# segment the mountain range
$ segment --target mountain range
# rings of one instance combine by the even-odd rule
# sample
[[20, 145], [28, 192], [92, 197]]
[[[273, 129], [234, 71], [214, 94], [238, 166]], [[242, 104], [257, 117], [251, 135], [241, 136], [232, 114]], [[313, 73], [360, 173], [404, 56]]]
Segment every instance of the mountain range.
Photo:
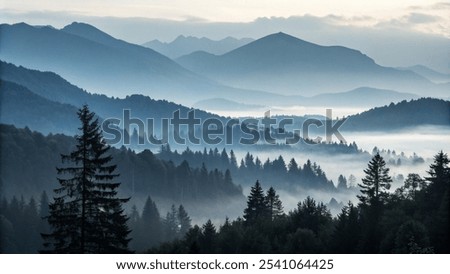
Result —
[[[310, 107], [318, 107], [331, 108], [348, 107], [371, 108], [388, 104], [392, 102], [399, 102], [403, 100], [418, 99], [419, 96], [409, 93], [404, 93], [391, 90], [379, 89], [367, 87], [361, 87], [350, 91], [335, 93], [324, 93], [310, 97], [298, 96], [284, 96], [291, 104], [295, 103], [299, 106]], [[267, 105], [245, 104], [222, 98], [211, 98], [213, 99], [201, 100], [193, 105], [196, 108], [202, 109], [213, 112], [218, 110], [225, 111], [233, 111], [245, 109], [259, 109], [264, 110], [270, 109], [270, 101]], [[280, 104], [281, 107], [288, 105], [286, 101]]]
[[169, 58], [151, 49], [129, 43], [114, 38], [90, 25], [79, 23], [74, 23], [59, 30], [48, 26], [36, 27], [22, 23], [13, 25], [0, 24], [0, 32], [2, 36], [0, 43], [0, 59], [29, 68], [55, 72], [71, 82], [95, 92], [122, 97], [131, 93], [138, 93], [150, 95], [154, 98], [176, 101], [176, 99], [184, 98], [183, 103], [189, 103], [191, 97], [204, 97], [226, 93], [241, 94], [239, 90], [223, 86], [196, 74], [184, 68]]
[[403, 129], [419, 126], [433, 125], [450, 127], [450, 101], [432, 98], [421, 98], [417, 100], [404, 101], [374, 108], [355, 115], [349, 116], [347, 121], [343, 124], [342, 129], [344, 131], [383, 131]]
[[407, 70], [412, 71], [436, 83], [449, 83], [450, 81], [450, 74], [447, 74], [439, 72], [429, 68], [429, 67], [422, 65], [414, 65], [416, 66], [404, 67], [400, 67], [397, 69], [403, 70]]
[[385, 89], [389, 89], [422, 95], [444, 96], [448, 95], [448, 87], [435, 84], [423, 77], [411, 71], [404, 71], [379, 65], [372, 59], [359, 51], [339, 46], [322, 46], [302, 40], [284, 33], [276, 33], [262, 38], [222, 55], [215, 55], [199, 51], [176, 59], [178, 63], [190, 70], [231, 86], [246, 89], [253, 89], [274, 92], [285, 95], [317, 95], [318, 93], [344, 91], [353, 89], [363, 86]]
[[208, 38], [204, 37], [200, 38], [189, 36], [180, 35], [176, 39], [171, 42], [162, 42], [158, 40], [154, 40], [144, 43], [142, 46], [150, 48], [170, 58], [176, 58], [198, 51], [204, 51], [209, 53], [214, 54], [220, 55], [235, 49], [251, 42], [255, 39], [247, 38], [237, 39], [233, 37], [227, 37], [221, 40], [212, 40]]
[[[44, 133], [67, 133], [74, 134], [78, 126], [78, 121], [75, 114], [77, 109], [86, 103], [103, 119], [112, 117], [121, 119], [124, 109], [131, 109], [131, 117], [137, 117], [144, 121], [148, 118], [154, 118], [156, 122], [163, 118], [170, 118], [175, 111], [180, 110], [180, 117], [185, 117], [190, 108], [163, 100], [154, 100], [147, 96], [135, 94], [127, 96], [122, 99], [96, 94], [92, 94], [72, 84], [60, 76], [52, 72], [43, 72], [16, 66], [12, 64], [0, 61], [0, 87], [2, 102], [0, 121], [4, 123], [14, 124], [18, 126], [26, 126]], [[216, 115], [199, 110], [196, 110], [196, 116], [202, 119], [214, 117], [222, 118]], [[74, 118], [66, 119], [69, 114]], [[39, 122], [35, 123], [36, 118]]]
[[[303, 102], [305, 96], [313, 96], [324, 92], [329, 93], [344, 92], [364, 86], [379, 89], [398, 91], [416, 95], [449, 95], [445, 85], [435, 84], [413, 72], [378, 66], [372, 59], [355, 50], [342, 47], [324, 47], [304, 41], [282, 33], [270, 35], [244, 45], [222, 55], [215, 55], [204, 52], [197, 52], [178, 58], [177, 62], [151, 49], [117, 39], [88, 24], [80, 23], [73, 23], [59, 30], [49, 26], [39, 27], [22, 23], [13, 25], [0, 25], [1, 38], [0, 43], [0, 59], [19, 65], [42, 71], [53, 71], [74, 84], [93, 92], [122, 97], [133, 93], [137, 93], [150, 96], [155, 99], [164, 99], [191, 106], [198, 101], [216, 98], [220, 98], [250, 105], [297, 105]], [[390, 101], [396, 101], [397, 93]], [[383, 97], [389, 98], [386, 92]], [[401, 99], [412, 99], [409, 96]]]
[[[153, 118], [157, 121], [163, 118], [171, 118], [174, 112], [180, 110], [180, 117], [186, 117], [191, 108], [163, 100], [155, 100], [145, 95], [130, 95], [123, 99], [115, 98], [97, 94], [92, 94], [72, 84], [53, 72], [43, 72], [20, 67], [4, 62], [0, 62], [0, 96], [2, 104], [0, 111], [0, 122], [6, 124], [13, 124], [19, 127], [27, 127], [45, 133], [64, 133], [74, 135], [78, 126], [78, 121], [75, 114], [77, 109], [86, 102], [103, 120], [110, 117], [118, 118], [122, 117], [124, 109], [131, 109], [131, 117], [137, 117], [144, 121], [148, 118]], [[375, 108], [356, 115], [350, 116], [346, 124], [347, 129], [354, 131], [398, 129], [403, 127], [429, 124], [449, 126], [450, 109], [449, 102], [437, 99], [421, 99], [412, 101], [403, 101], [398, 104], [390, 104], [380, 108]], [[323, 95], [321, 100], [354, 100], [358, 94], [369, 99], [375, 100], [374, 96], [383, 97], [383, 91], [391, 95], [391, 91], [361, 89], [339, 94]], [[223, 121], [228, 119], [200, 110], [196, 110], [196, 117], [201, 119], [216, 118]], [[217, 100], [218, 105], [225, 102], [228, 105], [235, 104], [231, 101]], [[241, 104], [235, 107], [249, 107]], [[382, 121], [392, 121], [386, 124]]]

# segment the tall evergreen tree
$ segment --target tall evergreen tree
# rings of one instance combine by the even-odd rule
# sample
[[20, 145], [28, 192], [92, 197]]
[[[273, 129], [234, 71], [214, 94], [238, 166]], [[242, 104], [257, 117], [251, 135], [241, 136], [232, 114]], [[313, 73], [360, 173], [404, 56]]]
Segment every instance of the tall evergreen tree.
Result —
[[344, 206], [340, 214], [338, 214], [336, 222], [335, 229], [333, 236], [333, 248], [335, 252], [340, 253], [355, 253], [357, 248], [358, 244], [360, 229], [359, 216], [358, 209], [349, 201], [348, 205]]
[[183, 206], [184, 205], [180, 205], [177, 212], [179, 227], [179, 232], [181, 237], [185, 237], [184, 236], [189, 230], [192, 226], [191, 223], [191, 219]]
[[440, 152], [434, 157], [434, 161], [430, 166], [430, 170], [428, 171], [429, 177], [426, 178], [429, 183], [427, 190], [427, 199], [429, 206], [427, 212], [427, 214], [431, 215], [432, 222], [431, 226], [432, 234], [432, 239], [435, 245], [437, 252], [444, 253], [450, 253], [450, 170], [449, 165], [450, 161], [446, 153]]
[[255, 184], [251, 189], [250, 194], [247, 201], [247, 207], [244, 211], [244, 218], [247, 223], [254, 223], [269, 215], [268, 214], [268, 208], [265, 199], [264, 193], [262, 188], [258, 180], [257, 180]]
[[147, 249], [155, 245], [161, 241], [162, 231], [162, 226], [160, 214], [155, 202], [148, 196], [142, 212], [142, 215], [140, 224], [141, 240], [142, 248]]
[[449, 190], [450, 184], [450, 170], [449, 166], [450, 161], [447, 155], [442, 151], [434, 156], [434, 162], [430, 165], [430, 169], [428, 172], [429, 176], [426, 179], [430, 182], [429, 191], [432, 197], [435, 202], [439, 203], [442, 198], [442, 196], [445, 192]]
[[268, 208], [270, 219], [270, 220], [274, 220], [278, 217], [283, 215], [283, 208], [281, 200], [279, 199], [279, 195], [278, 195], [273, 187], [270, 187], [265, 197], [265, 201]]
[[344, 190], [348, 188], [347, 183], [347, 179], [342, 175], [341, 174], [338, 178], [338, 183], [337, 188], [340, 190]]
[[298, 165], [294, 158], [292, 158], [289, 163], [288, 166], [288, 174], [292, 176], [294, 176], [298, 174], [299, 170], [299, 169]]
[[363, 171], [367, 175], [362, 180], [362, 184], [358, 184], [361, 190], [362, 195], [358, 195], [360, 202], [364, 205], [371, 205], [378, 206], [379, 204], [387, 194], [386, 191], [389, 190], [392, 179], [389, 175], [389, 168], [387, 168], [384, 160], [378, 152], [371, 160], [368, 165], [368, 168]]
[[387, 168], [384, 160], [378, 152], [371, 160], [368, 165], [368, 168], [364, 170], [365, 176], [362, 180], [362, 184], [358, 184], [362, 195], [358, 195], [362, 211], [363, 230], [359, 248], [363, 252], [370, 253], [374, 253], [378, 252], [382, 237], [379, 223], [385, 201], [388, 195], [387, 191], [390, 187], [392, 180], [389, 174], [389, 168]]
[[211, 254], [211, 253], [215, 253], [216, 244], [217, 232], [215, 227], [212, 223], [210, 219], [203, 225], [202, 232], [202, 233], [200, 237], [201, 249], [202, 253]]
[[39, 216], [42, 218], [47, 217], [49, 214], [49, 202], [47, 193], [44, 191], [41, 195], [39, 209]]
[[236, 157], [233, 150], [231, 150], [230, 153], [230, 167], [232, 172], [236, 171], [238, 167], [238, 165]]
[[349, 174], [351, 175], [348, 177], [348, 187], [355, 187], [356, 179], [356, 178], [353, 174]]
[[179, 233], [178, 213], [174, 203], [171, 207], [170, 211], [167, 213], [166, 218], [164, 224], [165, 224], [166, 240], [172, 240], [178, 238], [179, 234]]
[[66, 165], [57, 169], [59, 176], [58, 180], [60, 185], [55, 191], [54, 201], [49, 205], [50, 213], [48, 220], [51, 230], [50, 234], [42, 234], [45, 241], [43, 252], [58, 253], [129, 253], [128, 245], [129, 241], [128, 235], [130, 231], [127, 226], [127, 219], [121, 206], [130, 199], [117, 198], [117, 190], [121, 183], [111, 182], [120, 175], [115, 173], [116, 165], [110, 164], [112, 157], [107, 155], [110, 148], [104, 141], [98, 120], [85, 104], [77, 113], [81, 123], [81, 134], [76, 136], [77, 145], [74, 151], [67, 155], [62, 155], [62, 161]]

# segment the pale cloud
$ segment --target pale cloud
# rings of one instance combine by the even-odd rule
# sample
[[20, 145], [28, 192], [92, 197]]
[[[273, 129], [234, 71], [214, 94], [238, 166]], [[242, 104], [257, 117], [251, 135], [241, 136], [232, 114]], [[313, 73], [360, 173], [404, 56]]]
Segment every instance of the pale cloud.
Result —
[[406, 15], [406, 20], [408, 23], [415, 24], [419, 24], [432, 23], [437, 22], [442, 20], [443, 19], [439, 16], [426, 14], [420, 13], [412, 13], [407, 16]]
[[431, 8], [432, 9], [437, 10], [441, 10], [445, 9], [446, 10], [450, 10], [450, 2], [438, 2], [440, 3], [436, 3], [430, 6]]

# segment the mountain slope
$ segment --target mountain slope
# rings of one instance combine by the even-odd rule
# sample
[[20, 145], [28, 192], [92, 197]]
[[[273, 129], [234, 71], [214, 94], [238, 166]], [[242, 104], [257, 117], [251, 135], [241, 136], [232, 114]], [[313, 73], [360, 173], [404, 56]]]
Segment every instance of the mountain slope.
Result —
[[[1, 97], [1, 122], [14, 124], [21, 127], [26, 126], [45, 133], [49, 132], [74, 134], [77, 127], [75, 112], [77, 108], [86, 102], [102, 119], [111, 117], [122, 119], [123, 109], [130, 109], [132, 117], [139, 118], [144, 121], [149, 117], [159, 121], [163, 118], [170, 118], [176, 110], [180, 110], [180, 116], [185, 118], [191, 109], [184, 106], [164, 101], [158, 101], [142, 95], [132, 95], [122, 99], [108, 97], [104, 95], [91, 94], [71, 84], [56, 74], [49, 72], [42, 72], [12, 65], [4, 62], [0, 62]], [[323, 106], [337, 106], [350, 100], [360, 103], [363, 107], [366, 100], [374, 103], [379, 103], [396, 94], [401, 98], [408, 95], [397, 93], [390, 91], [361, 88], [353, 91], [337, 94], [327, 94], [309, 98], [302, 98], [299, 103]], [[387, 121], [395, 121], [400, 117], [415, 117], [412, 121], [405, 124], [399, 123], [390, 125], [394, 128], [400, 128], [406, 125], [427, 124], [444, 124], [449, 121], [444, 119], [449, 117], [439, 102], [446, 102], [439, 100], [433, 100], [438, 104], [427, 103], [426, 99], [421, 99], [417, 105], [407, 110], [410, 112], [397, 114], [386, 109], [394, 117], [386, 117]], [[382, 111], [376, 114], [351, 116], [350, 120], [346, 122], [346, 126], [354, 130], [369, 130], [376, 121], [387, 115]], [[224, 120], [225, 118], [196, 109], [195, 115], [202, 120], [213, 117]], [[243, 108], [249, 107], [239, 103], [236, 107]], [[230, 101], [220, 99], [219, 103], [226, 102], [228, 106]], [[160, 128], [155, 124], [155, 130]], [[293, 97], [285, 97], [293, 100]], [[382, 124], [378, 126], [387, 126]]]
[[345, 92], [320, 94], [306, 99], [306, 104], [318, 106], [346, 107], [347, 106], [370, 107], [380, 106], [388, 104], [392, 102], [399, 102], [403, 100], [417, 99], [419, 96], [409, 93], [403, 93], [390, 90], [378, 89], [367, 87], [361, 87], [359, 88]]
[[414, 72], [436, 83], [446, 83], [450, 82], [450, 74], [446, 74], [438, 72], [425, 66], [421, 65], [414, 65], [416, 66], [405, 67], [401, 67], [397, 69], [404, 70], [409, 70]]
[[34, 130], [39, 130], [45, 133], [55, 132], [66, 133], [72, 133], [78, 126], [77, 115], [76, 117], [77, 109], [71, 105], [54, 102], [35, 94], [28, 89], [15, 83], [0, 80], [0, 96], [1, 100], [0, 115], [0, 123], [5, 124], [12, 124], [18, 127], [28, 127]]
[[213, 99], [202, 100], [198, 102], [193, 105], [195, 108], [209, 110], [232, 110], [253, 109], [259, 109], [262, 111], [261, 112], [269, 108], [267, 106], [259, 105], [254, 105], [239, 103], [234, 101], [221, 98], [211, 98]]
[[348, 119], [341, 128], [342, 130], [351, 131], [382, 131], [398, 129], [424, 125], [429, 125], [450, 126], [450, 101], [430, 98], [422, 98], [417, 100], [405, 101], [395, 104], [394, 103], [381, 107], [374, 108], [356, 115], [349, 116]]
[[[35, 27], [21, 23], [13, 25], [0, 24], [0, 31], [2, 38], [0, 42], [0, 59], [35, 69], [46, 71], [54, 71], [69, 81], [92, 91], [118, 96], [123, 96], [132, 92], [137, 92], [157, 98], [188, 103], [192, 103], [211, 94], [231, 93], [240, 91], [220, 85], [187, 70], [168, 58], [150, 49], [128, 43], [114, 38], [89, 25], [76, 23], [68, 26], [61, 30], [50, 27]], [[193, 97], [197, 97], [195, 101]]]
[[[122, 184], [120, 189], [121, 195], [132, 197], [134, 203], [145, 199], [149, 194], [154, 198], [165, 198], [177, 203], [194, 203], [227, 201], [232, 198], [243, 200], [242, 189], [231, 181], [225, 181], [223, 173], [219, 173], [210, 179], [202, 177], [199, 169], [191, 168], [187, 162], [177, 166], [170, 162], [158, 159], [151, 151], [145, 150], [139, 154], [130, 150], [111, 148], [110, 153], [120, 175], [119, 179]], [[13, 126], [0, 124], [1, 147], [0, 158], [2, 165], [0, 165], [0, 179], [3, 183], [3, 197], [9, 197], [20, 194], [33, 195], [37, 196], [45, 190], [50, 194], [57, 185], [57, 173], [54, 167], [61, 166], [61, 154], [68, 154], [76, 143], [75, 138], [60, 134], [43, 136], [43, 134], [25, 129], [20, 129]], [[210, 180], [216, 180], [212, 184]], [[178, 183], [182, 180], [182, 184]]]
[[158, 40], [153, 40], [141, 45], [150, 48], [167, 56], [171, 58], [177, 58], [181, 56], [189, 54], [196, 51], [204, 51], [213, 54], [219, 55], [228, 52], [253, 41], [253, 39], [249, 38], [235, 39], [237, 38], [229, 37], [217, 41], [209, 39], [204, 37], [200, 38], [190, 36], [186, 37], [187, 36], [180, 35], [173, 41], [169, 43], [161, 42]]
[[[177, 104], [166, 101], [155, 100], [143, 95], [132, 95], [122, 99], [89, 93], [73, 85], [55, 73], [32, 70], [0, 61], [0, 77], [1, 81], [6, 83], [13, 82], [7, 85], [2, 85], [2, 91], [12, 94], [17, 90], [16, 86], [21, 86], [20, 92], [25, 89], [28, 93], [21, 92], [22, 98], [23, 99], [8, 103], [2, 100], [1, 104], [3, 109], [11, 109], [11, 116], [20, 115], [28, 117], [28, 124], [18, 124], [18, 126], [27, 126], [45, 133], [50, 132], [43, 121], [47, 120], [56, 125], [60, 117], [67, 117], [67, 115], [72, 115], [76, 118], [75, 112], [71, 111], [63, 115], [59, 112], [61, 104], [67, 104], [72, 106], [71, 109], [77, 109], [86, 103], [101, 117], [105, 119], [111, 117], [122, 119], [124, 109], [131, 109], [131, 117], [137, 117], [144, 121], [148, 118], [152, 118], [157, 121], [163, 118], [170, 118], [176, 110], [180, 110], [181, 117], [185, 117], [190, 108]], [[32, 97], [32, 101], [36, 101], [35, 96], [52, 104], [35, 102], [45, 110], [46, 116], [41, 116], [40, 123], [32, 124], [36, 127], [31, 126], [31, 122], [35, 119], [33, 111], [20, 111], [23, 109], [19, 103], [28, 102], [27, 97]], [[219, 117], [200, 110], [196, 110], [196, 117], [203, 119], [214, 117]], [[72, 135], [77, 127], [72, 124], [66, 126]], [[55, 127], [53, 132], [68, 132], [66, 131], [61, 131], [65, 123], [61, 123], [61, 129]]]
[[404, 92], [424, 94], [426, 92], [441, 96], [448, 93], [445, 89], [435, 85], [426, 79], [410, 71], [402, 71], [377, 65], [372, 59], [358, 51], [340, 46], [322, 46], [307, 42], [283, 33], [276, 33], [257, 40], [223, 55], [217, 56], [203, 52], [197, 52], [178, 58], [177, 62], [190, 70], [235, 87], [269, 91], [287, 95], [315, 95], [325, 92], [333, 92], [349, 90], [363, 86], [367, 86], [383, 89], [391, 89]]

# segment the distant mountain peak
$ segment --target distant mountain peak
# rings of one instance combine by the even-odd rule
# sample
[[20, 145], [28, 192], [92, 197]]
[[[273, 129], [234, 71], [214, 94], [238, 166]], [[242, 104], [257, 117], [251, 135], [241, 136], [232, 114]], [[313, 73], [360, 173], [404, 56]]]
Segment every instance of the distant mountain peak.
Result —
[[72, 21], [72, 23], [65, 26], [65, 28], [69, 27], [80, 26], [87, 26], [92, 27], [92, 26], [86, 23], [74, 21], [73, 23]]
[[84, 32], [92, 32], [105, 34], [105, 33], [93, 26], [86, 23], [78, 22], [72, 22], [71, 24], [67, 25], [63, 28], [60, 30], [71, 33], [76, 33], [81, 31]]
[[[317, 46], [319, 46], [301, 39], [288, 34], [283, 32], [277, 32], [279, 33], [274, 33], [261, 38], [261, 39], [258, 40], [272, 40], [270, 39], [282, 40], [291, 42], [295, 42], [299, 43], [300, 42], [309, 44]], [[257, 39], [256, 41], [258, 41]]]

